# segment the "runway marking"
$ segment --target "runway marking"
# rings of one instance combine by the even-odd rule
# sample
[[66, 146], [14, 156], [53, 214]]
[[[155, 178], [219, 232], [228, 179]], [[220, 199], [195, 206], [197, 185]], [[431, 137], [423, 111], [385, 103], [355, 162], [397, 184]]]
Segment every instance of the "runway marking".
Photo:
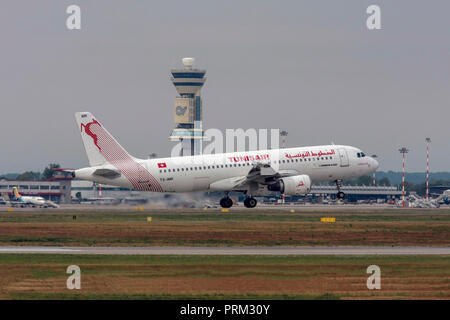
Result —
[[72, 252], [77, 252], [81, 251], [77, 249], [59, 248], [44, 248], [40, 247], [32, 248], [31, 247], [23, 248], [17, 247], [19, 248], [10, 247], [4, 248], [0, 247], [0, 253], [33, 253], [37, 252], [48, 253]]
[[74, 254], [111, 255], [450, 255], [450, 247], [15, 247], [9, 246], [7, 247], [0, 247], [0, 253], [24, 253]]

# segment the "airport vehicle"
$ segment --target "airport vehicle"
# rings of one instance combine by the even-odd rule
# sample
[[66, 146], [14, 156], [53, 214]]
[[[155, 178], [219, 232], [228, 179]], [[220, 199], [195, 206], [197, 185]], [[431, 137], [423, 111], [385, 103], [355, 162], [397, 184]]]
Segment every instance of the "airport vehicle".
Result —
[[445, 190], [442, 194], [437, 197], [437, 199], [435, 199], [438, 204], [441, 204], [450, 205], [450, 188], [449, 190]]
[[[405, 206], [415, 208], [439, 208], [440, 206], [439, 199], [433, 199], [431, 198], [427, 199], [419, 197], [415, 192], [411, 192], [408, 196], [405, 197]], [[400, 198], [397, 202], [397, 207], [402, 207], [404, 202]]]
[[36, 207], [41, 207], [45, 208], [50, 207], [59, 207], [59, 206], [51, 201], [46, 200], [42, 197], [38, 196], [22, 196], [19, 192], [17, 187], [13, 188], [14, 197], [15, 201], [11, 202], [12, 206], [19, 206], [23, 207], [27, 206]]
[[220, 201], [221, 207], [228, 208], [233, 205], [233, 201], [229, 196], [230, 191], [239, 191], [247, 195], [243, 205], [249, 208], [255, 207], [257, 202], [254, 196], [280, 192], [287, 195], [303, 195], [309, 193], [312, 182], [327, 181], [335, 181], [338, 191], [336, 196], [340, 199], [344, 197], [341, 187], [342, 179], [353, 178], [372, 173], [378, 168], [378, 163], [374, 158], [367, 156], [359, 149], [351, 146], [331, 145], [227, 153], [140, 160], [130, 155], [89, 112], [79, 112], [75, 114], [90, 166], [71, 172], [74, 178], [144, 191], [161, 192], [186, 192], [206, 190], [215, 191], [222, 191], [226, 194]]

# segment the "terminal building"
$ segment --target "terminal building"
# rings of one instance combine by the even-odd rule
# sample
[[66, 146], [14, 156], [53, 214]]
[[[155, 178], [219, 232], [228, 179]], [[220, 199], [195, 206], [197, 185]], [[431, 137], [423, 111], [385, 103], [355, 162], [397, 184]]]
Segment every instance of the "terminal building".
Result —
[[[402, 193], [403, 192], [394, 186], [353, 186], [345, 185], [340, 188], [345, 194], [345, 199], [349, 202], [356, 202], [359, 200], [379, 200], [377, 199], [388, 200], [393, 199], [401, 197]], [[329, 197], [333, 199], [336, 197], [336, 186], [317, 185], [313, 185], [310, 194], [316, 197]]]
[[49, 200], [61, 204], [67, 204], [71, 203], [72, 196], [71, 193], [71, 184], [72, 178], [70, 173], [63, 171], [65, 169], [54, 169], [54, 173], [52, 177], [45, 181], [24, 181], [18, 180], [14, 181], [8, 180], [0, 180], [0, 194], [8, 196], [10, 199], [13, 195], [13, 188], [17, 187], [20, 194], [26, 196], [40, 196], [47, 200]]

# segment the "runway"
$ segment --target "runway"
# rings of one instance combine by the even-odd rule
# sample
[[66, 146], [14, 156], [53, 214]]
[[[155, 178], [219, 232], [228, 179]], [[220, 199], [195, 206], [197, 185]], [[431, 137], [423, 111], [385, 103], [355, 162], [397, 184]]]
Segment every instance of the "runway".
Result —
[[67, 254], [100, 255], [450, 255], [450, 247], [349, 247], [54, 247], [36, 246], [30, 247], [6, 246], [0, 248], [0, 254], [5, 253], [38, 254]]

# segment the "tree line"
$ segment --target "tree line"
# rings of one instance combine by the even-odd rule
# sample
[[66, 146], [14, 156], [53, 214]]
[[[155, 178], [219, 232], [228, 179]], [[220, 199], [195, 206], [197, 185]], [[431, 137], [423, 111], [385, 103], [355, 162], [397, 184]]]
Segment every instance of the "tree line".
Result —
[[[15, 176], [14, 180], [23, 181], [39, 181], [46, 180], [50, 179], [53, 175], [53, 169], [60, 168], [60, 164], [55, 163], [51, 163], [47, 166], [46, 166], [42, 172], [36, 171], [26, 171], [20, 174], [16, 177]], [[8, 178], [4, 176], [0, 176], [0, 179], [8, 179]]]

